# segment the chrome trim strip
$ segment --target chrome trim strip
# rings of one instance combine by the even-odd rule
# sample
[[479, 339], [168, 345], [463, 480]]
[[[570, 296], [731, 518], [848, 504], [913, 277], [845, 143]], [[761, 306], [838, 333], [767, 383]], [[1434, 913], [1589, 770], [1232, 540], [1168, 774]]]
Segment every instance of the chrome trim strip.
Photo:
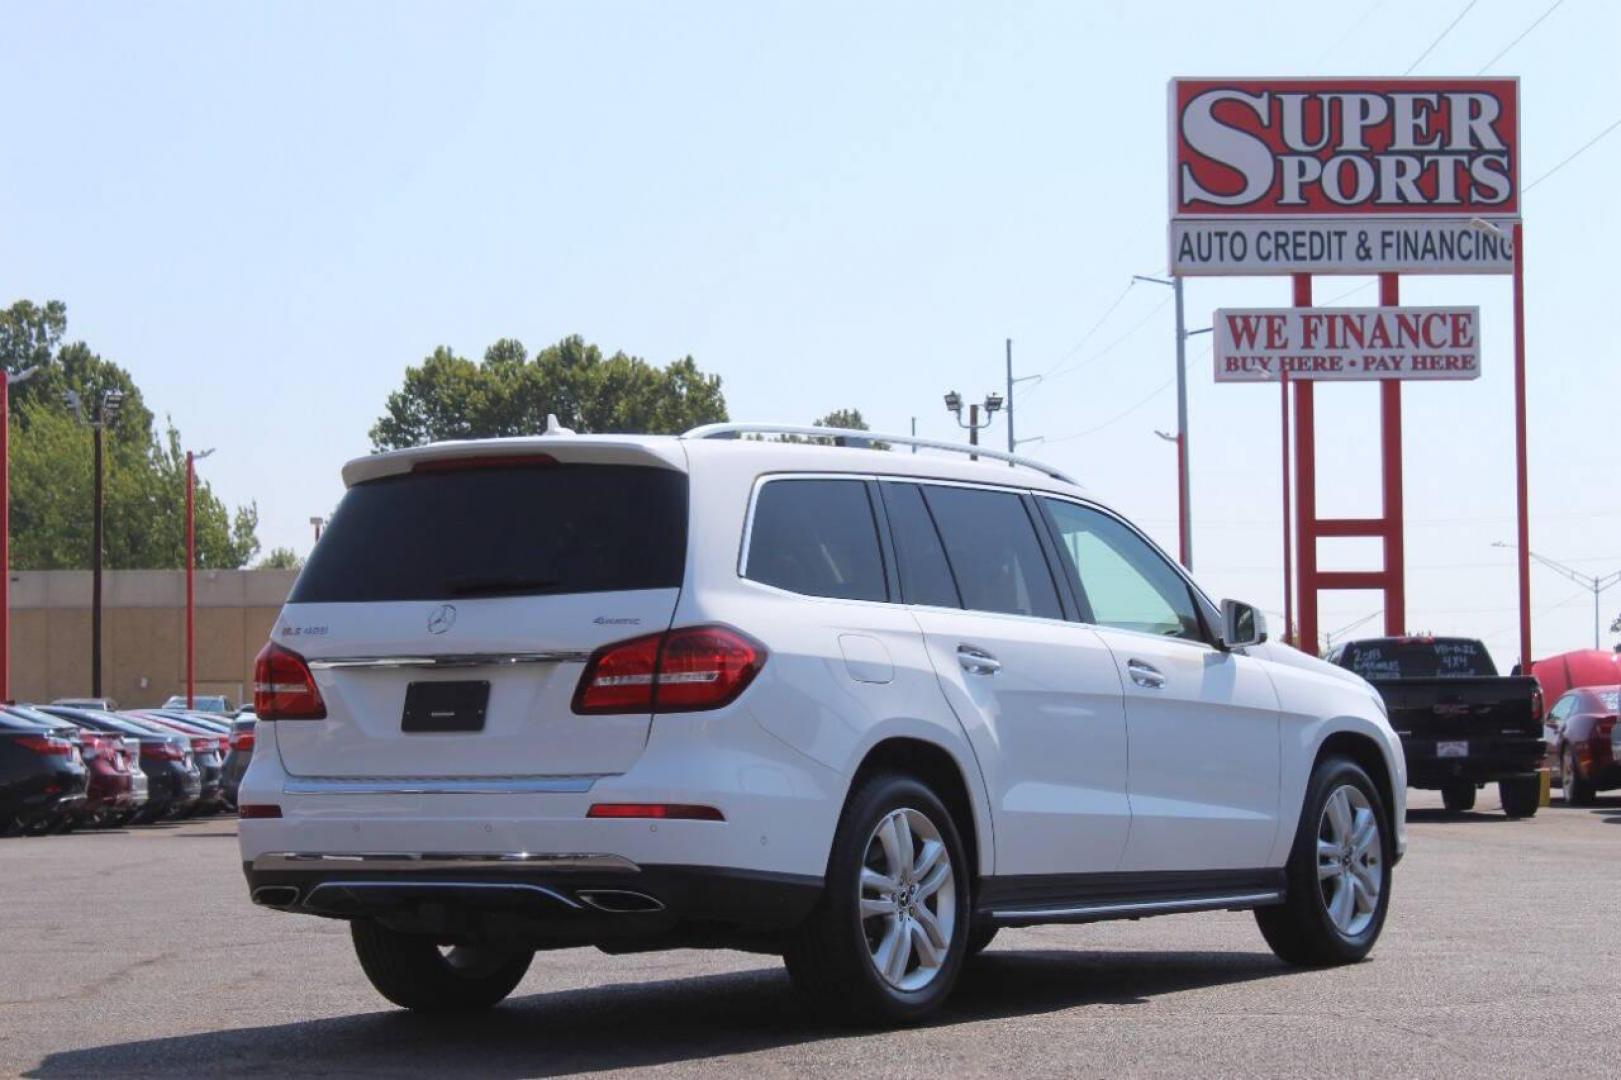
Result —
[[431, 669], [504, 666], [552, 663], [586, 663], [591, 652], [582, 650], [552, 650], [520, 653], [483, 653], [334, 657], [306, 661], [312, 670]]
[[283, 793], [295, 795], [459, 795], [463, 794], [494, 795], [550, 793], [582, 793], [590, 791], [602, 774], [586, 775], [485, 777], [481, 778], [433, 777], [328, 778], [290, 777], [284, 782]]
[[337, 852], [268, 852], [254, 858], [254, 871], [285, 871], [339, 866], [362, 870], [435, 872], [442, 871], [489, 870], [510, 871], [637, 873], [641, 868], [624, 856], [602, 853], [483, 853]]
[[1155, 912], [1190, 911], [1205, 908], [1247, 904], [1262, 904], [1283, 900], [1283, 893], [1276, 891], [1224, 896], [1188, 898], [1174, 900], [1088, 905], [1061, 908], [994, 910], [991, 917], [999, 919], [1046, 918], [1092, 915], [1127, 914], [1133, 912]]
[[391, 889], [435, 887], [458, 890], [489, 890], [533, 892], [557, 901], [574, 910], [585, 910], [581, 904], [550, 888], [526, 883], [509, 882], [411, 881], [334, 881], [322, 883], [314, 887], [304, 899], [301, 907], [312, 908], [312, 902], [325, 890], [345, 890], [374, 891]]

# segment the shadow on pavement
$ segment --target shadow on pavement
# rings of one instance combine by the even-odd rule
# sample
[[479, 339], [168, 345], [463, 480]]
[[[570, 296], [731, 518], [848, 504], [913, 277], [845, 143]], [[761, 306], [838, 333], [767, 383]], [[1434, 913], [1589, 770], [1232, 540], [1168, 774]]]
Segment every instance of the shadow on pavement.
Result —
[[[554, 1075], [675, 1063], [863, 1034], [807, 1019], [781, 969], [723, 974], [517, 997], [492, 1012], [460, 1017], [427, 1017], [391, 1010], [302, 1022], [136, 1041], [51, 1054], [24, 1076], [292, 1074], [319, 1073], [507, 1077]], [[935, 1027], [1045, 1013], [1086, 1006], [1142, 1004], [1159, 995], [1280, 976], [1291, 971], [1268, 953], [1105, 953], [992, 950], [971, 963]]]
[[1527, 819], [1513, 819], [1495, 809], [1454, 812], [1443, 809], [1415, 809], [1409, 808], [1406, 819], [1408, 823], [1439, 824], [1459, 824], [1497, 822], [1508, 822]]

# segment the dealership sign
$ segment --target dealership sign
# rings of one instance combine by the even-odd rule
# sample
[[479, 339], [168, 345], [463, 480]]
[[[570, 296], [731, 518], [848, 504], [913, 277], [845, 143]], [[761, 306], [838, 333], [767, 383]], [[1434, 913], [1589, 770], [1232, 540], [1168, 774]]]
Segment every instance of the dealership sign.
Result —
[[1179, 274], [1435, 272], [1506, 273], [1512, 261], [1506, 236], [1470, 223], [1481, 218], [1501, 229], [1520, 215], [1518, 82], [1514, 79], [1177, 79], [1170, 84], [1171, 266]]
[[1464, 380], [1480, 376], [1479, 309], [1475, 307], [1306, 308], [1218, 309], [1214, 322], [1215, 379], [1219, 382], [1276, 382], [1285, 372], [1291, 380]]

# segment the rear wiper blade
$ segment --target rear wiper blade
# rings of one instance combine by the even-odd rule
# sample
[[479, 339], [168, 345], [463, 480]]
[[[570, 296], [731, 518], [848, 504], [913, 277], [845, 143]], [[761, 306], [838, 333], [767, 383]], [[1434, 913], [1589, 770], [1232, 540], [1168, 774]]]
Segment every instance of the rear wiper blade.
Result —
[[485, 578], [470, 577], [451, 580], [448, 584], [451, 594], [458, 597], [485, 595], [542, 593], [553, 590], [564, 583], [559, 579], [508, 577], [489, 577]]

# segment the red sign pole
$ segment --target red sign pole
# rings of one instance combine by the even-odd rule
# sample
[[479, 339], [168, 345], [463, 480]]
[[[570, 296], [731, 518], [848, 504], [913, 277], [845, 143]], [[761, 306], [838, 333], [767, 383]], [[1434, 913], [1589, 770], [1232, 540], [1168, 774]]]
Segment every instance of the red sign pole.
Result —
[[[1380, 390], [1383, 490], [1382, 540], [1384, 573], [1384, 626], [1386, 635], [1399, 636], [1405, 633], [1405, 577], [1404, 554], [1401, 383], [1397, 380], [1385, 380]], [[1393, 273], [1379, 274], [1380, 305], [1393, 307], [1399, 306], [1399, 276]]]
[[194, 510], [194, 453], [187, 450], [186, 457], [185, 521], [185, 677], [187, 708], [194, 708], [194, 586], [193, 575], [195, 560]]
[[1516, 470], [1520, 671], [1529, 676], [1532, 660], [1529, 555], [1527, 428], [1525, 363], [1523, 225], [1517, 221], [1512, 227], [1515, 415], [1516, 441]]
[[0, 370], [0, 702], [11, 702], [9, 682], [9, 493], [9, 373]]
[[1281, 436], [1280, 448], [1282, 489], [1283, 528], [1283, 575], [1285, 624], [1284, 629], [1284, 642], [1293, 645], [1296, 640], [1294, 623], [1291, 538], [1292, 537], [1290, 483], [1290, 466], [1289, 383], [1287, 370], [1283, 368], [1280, 372]]
[[[1294, 381], [1296, 511], [1297, 515], [1296, 556], [1299, 579], [1299, 626], [1295, 646], [1312, 655], [1317, 654], [1318, 630], [1317, 513], [1315, 491], [1315, 438], [1314, 387], [1312, 381], [1304, 379]], [[1293, 279], [1293, 302], [1295, 307], [1310, 307], [1312, 303], [1312, 277], [1308, 274], [1294, 274]]]

